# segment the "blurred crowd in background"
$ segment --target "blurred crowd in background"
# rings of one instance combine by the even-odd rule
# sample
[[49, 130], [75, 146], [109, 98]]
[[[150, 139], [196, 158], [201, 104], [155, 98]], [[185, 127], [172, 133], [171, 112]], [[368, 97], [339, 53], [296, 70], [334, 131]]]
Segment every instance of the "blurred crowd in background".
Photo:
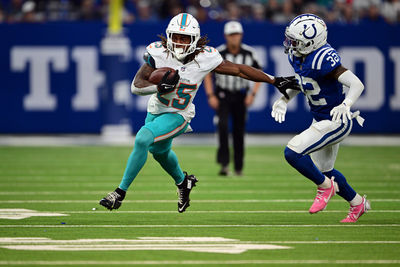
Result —
[[[348, 24], [385, 22], [391, 24], [400, 22], [400, 0], [277, 0], [124, 0], [124, 24], [129, 24], [141, 22], [154, 23], [169, 19], [180, 12], [187, 12], [193, 15], [202, 23], [210, 21], [238, 20], [244, 22], [269, 22], [277, 24], [286, 24], [295, 16], [302, 13], [314, 13], [325, 19], [327, 23], [335, 23]], [[111, 0], [0, 0], [0, 23], [37, 23], [57, 21], [107, 21], [108, 15], [108, 5]]]

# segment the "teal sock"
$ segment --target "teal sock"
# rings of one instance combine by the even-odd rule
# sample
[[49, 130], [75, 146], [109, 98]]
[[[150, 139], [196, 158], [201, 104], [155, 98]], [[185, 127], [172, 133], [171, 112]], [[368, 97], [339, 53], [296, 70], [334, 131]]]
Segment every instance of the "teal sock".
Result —
[[172, 176], [175, 181], [176, 184], [179, 184], [183, 182], [185, 176], [179, 165], [177, 157], [174, 151], [170, 150], [166, 151], [168, 152], [162, 153], [154, 153], [153, 156], [155, 160], [157, 160], [162, 167], [168, 174]]
[[127, 165], [121, 182], [119, 186], [122, 190], [126, 191], [144, 165], [147, 159], [148, 151], [150, 146], [154, 141], [154, 137], [151, 131], [146, 128], [142, 127], [137, 134], [135, 140], [134, 148], [128, 159]]

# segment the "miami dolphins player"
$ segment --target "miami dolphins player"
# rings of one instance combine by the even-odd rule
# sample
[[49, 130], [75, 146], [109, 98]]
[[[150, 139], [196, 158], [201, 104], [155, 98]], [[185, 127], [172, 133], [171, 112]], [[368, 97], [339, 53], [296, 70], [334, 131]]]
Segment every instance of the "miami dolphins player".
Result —
[[[341, 60], [337, 52], [327, 42], [327, 27], [322, 19], [312, 14], [302, 14], [293, 19], [286, 28], [285, 33], [286, 38], [284, 44], [289, 61], [293, 68], [302, 92], [306, 96], [314, 119], [310, 127], [289, 141], [284, 153], [288, 163], [298, 171], [317, 185], [317, 194], [312, 205], [309, 210], [310, 213], [316, 213], [325, 209], [330, 199], [337, 193], [343, 198], [350, 203], [350, 210], [346, 218], [340, 222], [346, 223], [355, 222], [366, 212], [371, 208], [366, 196], [362, 197], [348, 184], [344, 175], [333, 167], [338, 153], [339, 144], [351, 131], [353, 124], [352, 119], [356, 118], [362, 126], [363, 119], [358, 116], [359, 112], [353, 113], [349, 110], [362, 93], [364, 86], [358, 77], [341, 65]], [[282, 97], [274, 102], [271, 116], [280, 123], [284, 121], [288, 102], [296, 96], [300, 91], [288, 90], [289, 99]], [[343, 85], [349, 88], [348, 94], [344, 94]]]
[[[173, 179], [178, 188], [178, 212], [184, 212], [189, 205], [189, 194], [198, 181], [195, 176], [182, 171], [178, 162], [177, 156], [171, 148], [173, 138], [177, 137], [190, 129], [189, 123], [195, 115], [195, 107], [192, 102], [205, 76], [212, 71], [222, 74], [238, 76], [257, 82], [266, 82], [274, 85], [285, 95], [286, 89], [296, 87], [297, 83], [294, 77], [274, 77], [254, 68], [245, 65], [237, 64], [223, 60], [217, 49], [205, 45], [208, 41], [206, 37], [201, 37], [199, 24], [191, 14], [182, 13], [172, 18], [166, 30], [166, 38], [161, 35], [161, 41], [150, 44], [146, 49], [145, 62], [137, 72], [131, 85], [131, 92], [138, 95], [151, 95], [148, 102], [147, 115], [144, 126], [138, 131], [135, 140], [134, 148], [130, 156], [120, 186], [99, 201], [101, 205], [111, 210], [119, 208], [127, 190], [146, 162], [148, 152], [152, 153], [154, 158]], [[151, 84], [148, 80], [154, 70], [163, 67], [169, 67], [176, 70], [174, 75], [167, 72], [158, 85]]]

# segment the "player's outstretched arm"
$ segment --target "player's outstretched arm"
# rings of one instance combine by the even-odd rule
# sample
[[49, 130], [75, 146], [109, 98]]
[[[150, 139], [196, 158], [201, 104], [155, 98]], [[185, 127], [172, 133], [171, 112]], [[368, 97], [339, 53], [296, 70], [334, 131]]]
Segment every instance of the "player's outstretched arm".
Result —
[[242, 64], [236, 64], [226, 60], [224, 60], [221, 64], [217, 66], [214, 70], [216, 73], [228, 75], [237, 76], [256, 82], [264, 82], [272, 84], [288, 99], [290, 98], [285, 91], [289, 89], [300, 90], [298, 83], [294, 76], [288, 77], [275, 77], [271, 75], [267, 74], [260, 70], [250, 66]]
[[216, 71], [214, 72], [221, 74], [236, 76], [257, 82], [266, 82], [272, 84], [276, 81], [275, 80], [274, 76], [269, 75], [260, 70], [250, 66], [242, 64], [236, 64], [231, 62], [227, 60], [225, 60], [213, 70]]
[[153, 84], [148, 81], [150, 75], [155, 69], [151, 67], [147, 64], [143, 64], [139, 70], [137, 72], [131, 84], [131, 91], [133, 94], [140, 95], [147, 95], [152, 94], [157, 92], [157, 86]]

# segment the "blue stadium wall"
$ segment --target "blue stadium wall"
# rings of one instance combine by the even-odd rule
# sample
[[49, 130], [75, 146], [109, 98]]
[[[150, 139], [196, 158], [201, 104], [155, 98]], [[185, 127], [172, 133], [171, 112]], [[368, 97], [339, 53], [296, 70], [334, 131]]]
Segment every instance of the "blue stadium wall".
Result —
[[[111, 59], [101, 53], [101, 41], [106, 31], [106, 26], [101, 23], [50, 23], [48, 24], [30, 24], [0, 25], [0, 115], [0, 133], [99, 133], [104, 123], [130, 123], [135, 133], [144, 122], [147, 98], [130, 95], [129, 88], [132, 78], [142, 63], [142, 54], [146, 45], [158, 39], [157, 35], [165, 32], [166, 23], [156, 24], [134, 24], [124, 29], [131, 43], [131, 52], [114, 59], [112, 68], [108, 63]], [[400, 133], [400, 25], [372, 24], [356, 25], [329, 25], [328, 42], [339, 51], [344, 66], [353, 70], [367, 87], [355, 107], [361, 111], [366, 120], [364, 127], [355, 126], [353, 132], [360, 133]], [[248, 132], [267, 133], [300, 132], [312, 121], [308, 111], [305, 97], [301, 95], [291, 104], [284, 124], [278, 124], [270, 116], [272, 103], [279, 95], [272, 86], [263, 85], [255, 103], [249, 113], [247, 127]], [[244, 43], [254, 46], [265, 71], [272, 74], [281, 75], [293, 74], [282, 48], [284, 27], [265, 23], [249, 24], [244, 23]], [[191, 124], [195, 132], [215, 132], [213, 121], [214, 112], [207, 103], [203, 88], [201, 86], [194, 101], [197, 113]], [[209, 23], [201, 26], [202, 33], [209, 37], [211, 46], [217, 46], [223, 42], [223, 23]], [[109, 107], [118, 105], [123, 112], [111, 112]]]

